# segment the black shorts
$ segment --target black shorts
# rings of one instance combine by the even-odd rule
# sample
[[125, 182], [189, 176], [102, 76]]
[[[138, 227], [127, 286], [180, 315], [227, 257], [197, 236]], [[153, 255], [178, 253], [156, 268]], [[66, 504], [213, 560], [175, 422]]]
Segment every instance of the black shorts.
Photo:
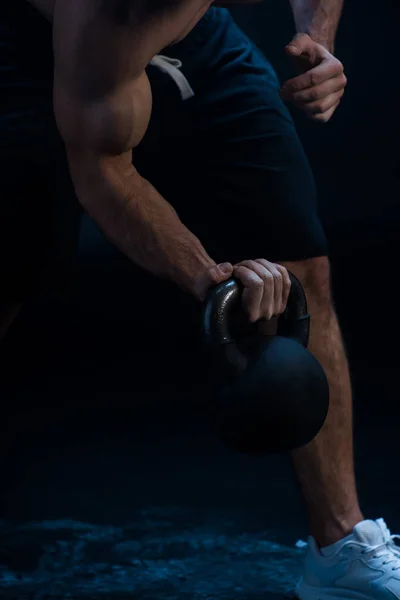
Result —
[[[208, 252], [217, 261], [234, 261], [263, 257], [273, 261], [301, 260], [328, 254], [327, 241], [317, 214], [316, 191], [312, 174], [288, 110], [279, 98], [279, 82], [269, 62], [233, 21], [227, 10], [212, 8], [185, 40], [162, 53], [183, 63], [180, 69], [195, 94], [184, 100], [175, 79], [154, 64], [147, 69], [153, 92], [153, 113], [145, 138], [133, 154], [133, 161], [139, 172], [150, 181], [176, 209], [183, 222], [198, 236]], [[76, 251], [79, 226], [80, 210], [68, 172], [65, 154], [54, 120], [52, 104], [52, 83], [53, 71], [51, 27], [34, 9], [21, 0], [15, 0], [0, 8], [0, 152], [1, 158], [0, 223], [1, 244], [0, 269], [8, 274], [9, 293], [18, 288], [25, 275], [49, 258], [57, 263], [67, 262]], [[8, 293], [3, 284], [0, 294]]]

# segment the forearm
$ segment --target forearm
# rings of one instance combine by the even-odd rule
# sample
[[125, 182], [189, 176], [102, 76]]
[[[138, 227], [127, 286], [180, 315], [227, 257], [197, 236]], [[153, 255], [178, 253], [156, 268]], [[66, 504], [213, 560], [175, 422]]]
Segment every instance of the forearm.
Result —
[[[156, 190], [151, 184], [139, 175], [133, 166], [125, 168], [123, 172], [117, 167], [91, 167], [85, 166], [85, 179], [73, 175], [73, 167], [71, 168], [78, 196], [84, 207], [112, 243], [137, 265], [157, 276], [171, 280], [184, 290], [194, 294], [194, 286], [199, 276], [216, 263], [209, 256], [200, 242], [180, 220], [175, 210]], [[78, 170], [82, 172], [82, 164]]]
[[290, 0], [298, 33], [307, 33], [317, 42], [325, 46], [332, 52], [334, 48], [335, 38], [343, 7], [343, 0]]

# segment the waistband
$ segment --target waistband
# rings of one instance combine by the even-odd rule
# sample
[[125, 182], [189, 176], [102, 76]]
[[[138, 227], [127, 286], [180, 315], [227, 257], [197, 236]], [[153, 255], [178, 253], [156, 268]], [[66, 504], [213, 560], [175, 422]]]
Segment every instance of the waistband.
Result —
[[163, 55], [156, 55], [150, 62], [151, 65], [159, 69], [171, 77], [177, 86], [180, 92], [182, 100], [187, 100], [195, 95], [193, 90], [187, 78], [180, 70], [183, 65], [180, 60]]
[[232, 18], [228, 10], [223, 8], [211, 7], [203, 16], [193, 29], [183, 40], [164, 49], [161, 54], [169, 55], [168, 49], [179, 49], [179, 52], [193, 52], [196, 48], [201, 46], [211, 35], [214, 30], [219, 27], [222, 23], [232, 19]]
[[186, 55], [192, 57], [200, 52], [206, 41], [210, 39], [213, 33], [224, 23], [231, 19], [229, 10], [212, 7], [204, 15], [189, 34], [181, 41], [166, 48], [158, 55], [153, 58], [150, 64], [158, 68], [170, 76], [178, 87], [183, 101], [187, 100], [195, 95], [193, 90], [187, 78], [180, 69], [184, 66], [181, 61], [176, 57], [176, 53], [181, 57]]

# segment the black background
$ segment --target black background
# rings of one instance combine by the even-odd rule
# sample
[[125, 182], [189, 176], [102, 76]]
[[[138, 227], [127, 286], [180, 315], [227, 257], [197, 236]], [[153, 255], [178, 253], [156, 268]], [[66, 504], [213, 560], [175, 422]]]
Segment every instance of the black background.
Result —
[[[124, 261], [107, 259], [107, 249], [99, 249], [98, 258], [86, 259], [100, 239], [86, 223], [80, 258], [68, 290], [44, 290], [29, 303], [1, 348], [3, 412], [2, 561], [6, 566], [0, 582], [5, 597], [21, 597], [22, 592], [48, 591], [49, 599], [70, 592], [76, 597], [141, 598], [261, 598], [278, 596], [291, 589], [301, 570], [301, 556], [293, 544], [307, 535], [305, 514], [288, 459], [282, 456], [256, 460], [231, 454], [219, 441], [204, 417], [200, 360], [192, 353], [190, 335], [197, 323], [180, 323], [177, 306], [162, 309], [149, 284], [148, 311], [136, 310], [138, 291]], [[321, 215], [331, 246], [333, 292], [349, 356], [355, 395], [356, 466], [362, 507], [369, 518], [384, 516], [392, 530], [400, 525], [396, 507], [398, 503], [398, 341], [399, 333], [398, 280], [399, 182], [399, 4], [392, 1], [348, 0], [337, 40], [337, 55], [344, 64], [349, 83], [339, 111], [328, 125], [316, 125], [293, 113], [317, 179]], [[295, 31], [289, 6], [278, 0], [233, 10], [235, 18], [271, 59], [282, 81], [292, 74], [283, 49]], [[123, 538], [128, 545], [130, 565], [120, 587], [110, 564], [125, 564], [105, 542], [103, 527], [125, 527]], [[100, 555], [90, 555], [88, 541], [83, 559], [78, 557], [76, 523], [85, 523]], [[97, 564], [89, 575], [77, 571], [79, 565]], [[158, 535], [158, 547], [150, 541]]]

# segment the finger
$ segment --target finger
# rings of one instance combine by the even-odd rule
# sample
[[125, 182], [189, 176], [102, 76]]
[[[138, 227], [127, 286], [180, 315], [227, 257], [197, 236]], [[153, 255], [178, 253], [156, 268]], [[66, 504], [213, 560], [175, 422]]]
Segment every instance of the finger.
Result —
[[281, 96], [283, 100], [288, 100], [292, 102], [303, 103], [312, 103], [323, 99], [333, 93], [343, 90], [347, 84], [347, 79], [343, 72], [338, 76], [328, 80], [319, 85], [295, 92], [281, 90]]
[[326, 112], [322, 114], [310, 115], [309, 118], [316, 122], [326, 123], [327, 122], [331, 119], [334, 113], [338, 107], [340, 103], [340, 101], [339, 100], [332, 108]]
[[218, 265], [214, 265], [198, 278], [194, 285], [193, 291], [196, 298], [202, 302], [204, 301], [210, 288], [228, 279], [233, 275], [233, 265], [230, 263], [223, 263]]
[[284, 312], [287, 306], [288, 301], [291, 289], [291, 280], [287, 269], [281, 265], [277, 264], [276, 267], [280, 272], [282, 276], [283, 285], [282, 298], [282, 313]]
[[245, 288], [242, 295], [242, 305], [244, 309], [248, 314], [251, 323], [255, 323], [260, 317], [260, 309], [264, 293], [264, 280], [256, 274], [253, 270], [245, 266], [240, 265], [234, 268], [235, 277], [239, 279]]
[[305, 53], [310, 53], [315, 46], [315, 42], [308, 35], [303, 33], [298, 33], [300, 34], [296, 34], [292, 41], [287, 45], [285, 49], [288, 54], [294, 56], [298, 56]]
[[287, 81], [285, 83], [282, 88], [283, 92], [293, 93], [304, 89], [319, 85], [325, 81], [343, 74], [344, 70], [342, 63], [330, 55], [330, 58], [325, 59], [318, 65], [305, 73]]
[[[260, 303], [258, 319], [263, 318], [270, 320], [275, 313], [274, 279], [273, 275], [266, 266], [250, 259], [242, 262], [240, 264], [253, 271], [262, 279], [264, 286], [263, 296]], [[275, 266], [265, 261], [266, 265]]]
[[[264, 270], [272, 276], [273, 280], [273, 299], [272, 314], [263, 311], [263, 315], [268, 319], [281, 314], [282, 310], [283, 282], [283, 278], [280, 271], [275, 264], [270, 262], [265, 259], [258, 259], [254, 262], [260, 265]], [[265, 297], [267, 294], [269, 290], [265, 289]], [[269, 307], [268, 307], [266, 302], [265, 310], [267, 311]]]
[[303, 110], [307, 115], [311, 116], [320, 114], [321, 115], [327, 112], [334, 106], [338, 104], [344, 93], [344, 90], [341, 90], [319, 101], [311, 103], [306, 104], [298, 103], [293, 103]]
[[217, 264], [210, 268], [207, 273], [207, 277], [209, 281], [210, 285], [216, 285], [222, 282], [227, 280], [233, 273], [233, 265], [230, 263], [223, 263], [221, 264]]

